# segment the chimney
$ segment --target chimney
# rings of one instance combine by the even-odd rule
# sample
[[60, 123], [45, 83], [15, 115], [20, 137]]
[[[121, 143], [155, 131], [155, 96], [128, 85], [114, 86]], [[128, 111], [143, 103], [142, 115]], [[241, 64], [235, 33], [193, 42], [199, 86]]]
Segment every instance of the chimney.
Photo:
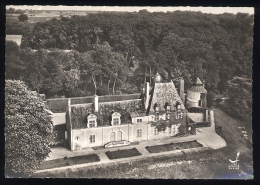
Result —
[[183, 103], [185, 102], [184, 86], [184, 80], [182, 79], [180, 79], [179, 82], [178, 86], [179, 85], [178, 87], [179, 95]]
[[146, 82], [145, 85], [145, 109], [149, 108], [148, 107], [149, 101], [149, 90], [150, 86], [149, 88], [149, 82]]
[[99, 101], [98, 100], [99, 98], [96, 94], [94, 97], [94, 104], [95, 112], [98, 112]]

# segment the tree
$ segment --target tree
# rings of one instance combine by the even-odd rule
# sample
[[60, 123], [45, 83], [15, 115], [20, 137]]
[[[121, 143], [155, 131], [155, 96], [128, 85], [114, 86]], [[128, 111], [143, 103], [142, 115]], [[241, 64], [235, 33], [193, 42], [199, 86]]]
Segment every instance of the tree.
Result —
[[20, 60], [19, 55], [19, 47], [16, 42], [11, 41], [7, 41], [6, 44], [6, 50], [5, 54], [6, 60], [6, 79], [21, 79], [23, 75], [24, 69], [25, 71], [24, 63]]
[[20, 14], [18, 17], [19, 21], [25, 22], [24, 21], [28, 20], [28, 18], [27, 14]]
[[213, 91], [209, 91], [207, 94], [207, 106], [210, 107], [214, 105], [215, 93]]
[[250, 119], [252, 115], [252, 80], [249, 78], [238, 77], [234, 77], [232, 80], [228, 81], [228, 90], [229, 100], [228, 102], [230, 106], [229, 107], [232, 113], [237, 116], [243, 119]]
[[36, 92], [28, 90], [26, 85], [22, 81], [10, 80], [6, 80], [5, 93], [5, 158], [5, 169], [6, 175], [14, 177], [15, 176], [20, 177], [29, 175], [35, 171], [45, 159], [51, 151], [49, 147], [49, 142], [47, 138], [52, 133], [53, 129], [52, 116], [50, 111], [46, 109], [45, 105], [42, 99], [38, 96]]

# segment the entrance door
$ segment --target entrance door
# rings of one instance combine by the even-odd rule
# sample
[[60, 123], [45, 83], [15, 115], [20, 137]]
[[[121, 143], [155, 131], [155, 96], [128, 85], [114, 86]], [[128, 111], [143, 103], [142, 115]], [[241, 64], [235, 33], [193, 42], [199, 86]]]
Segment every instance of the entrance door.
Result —
[[111, 132], [110, 137], [110, 142], [116, 141], [115, 140], [115, 132]]
[[122, 139], [122, 133], [123, 132], [119, 131], [117, 133], [117, 141], [121, 141]]

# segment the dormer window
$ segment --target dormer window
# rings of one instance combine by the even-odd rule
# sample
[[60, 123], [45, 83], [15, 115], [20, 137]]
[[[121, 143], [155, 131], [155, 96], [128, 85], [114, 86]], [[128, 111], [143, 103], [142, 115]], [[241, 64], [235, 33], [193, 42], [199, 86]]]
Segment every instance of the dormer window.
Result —
[[93, 120], [89, 121], [89, 126], [88, 127], [90, 128], [95, 127], [95, 122], [96, 121]]
[[181, 105], [180, 102], [177, 102], [176, 105], [176, 109], [179, 110], [181, 109]]
[[171, 106], [169, 105], [166, 106], [166, 111], [169, 112], [170, 112]]
[[115, 125], [119, 125], [119, 118], [115, 118], [114, 117], [113, 122], [114, 127]]
[[155, 119], [155, 121], [159, 121], [159, 114], [156, 114], [155, 117], [154, 121]]
[[183, 117], [183, 113], [181, 112], [177, 112], [176, 115], [176, 119], [182, 119]]
[[112, 126], [121, 125], [121, 118], [120, 120], [121, 114], [117, 112], [113, 112], [115, 113], [112, 113], [111, 117], [112, 116], [111, 124]]
[[155, 106], [155, 112], [158, 113], [159, 113], [159, 105], [157, 103]]
[[88, 129], [89, 128], [93, 128], [97, 127], [97, 120], [96, 122], [97, 118], [96, 115], [92, 114], [90, 114], [87, 118], [88, 123], [87, 124]]
[[170, 120], [170, 114], [166, 114], [166, 119], [169, 120]]

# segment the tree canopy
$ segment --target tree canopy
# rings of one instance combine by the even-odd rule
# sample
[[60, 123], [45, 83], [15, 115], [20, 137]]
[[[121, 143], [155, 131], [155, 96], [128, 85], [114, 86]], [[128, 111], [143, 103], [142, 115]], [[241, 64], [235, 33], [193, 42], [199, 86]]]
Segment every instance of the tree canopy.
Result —
[[[253, 45], [253, 15], [241, 13], [233, 14], [204, 14], [200, 12], [177, 11], [173, 12], [149, 12], [145, 9], [138, 12], [106, 12], [91, 14], [84, 16], [72, 16], [66, 20], [51, 19], [45, 22], [35, 23], [33, 27], [28, 25], [27, 31], [23, 32], [23, 39], [19, 58], [29, 69], [25, 68], [25, 74], [24, 81], [32, 88], [51, 97], [58, 95], [72, 96], [81, 95], [92, 95], [99, 92], [103, 94], [115, 93], [115, 91], [119, 91], [124, 83], [139, 90], [144, 81], [151, 81], [153, 73], [160, 72], [164, 80], [177, 80], [182, 76], [185, 81], [185, 88], [190, 86], [195, 75], [200, 75], [201, 80], [205, 82], [205, 88], [215, 93], [227, 91], [227, 82], [235, 75], [251, 76], [252, 49]], [[72, 83], [67, 81], [73, 76], [67, 77], [71, 70], [77, 71], [77, 80]], [[28, 71], [35, 65], [43, 65], [43, 70], [35, 74]], [[31, 60], [25, 60], [24, 51], [31, 53]], [[52, 73], [47, 69], [49, 65], [54, 66]], [[137, 74], [136, 79], [130, 79], [133, 73]], [[39, 52], [30, 52], [27, 48], [35, 49]], [[57, 50], [71, 50], [70, 54]], [[124, 70], [117, 70], [118, 66], [123, 66]], [[75, 85], [75, 90], [67, 85]], [[130, 71], [131, 66], [136, 71]], [[55, 62], [48, 62], [48, 60], [55, 60]], [[30, 62], [35, 63], [31, 66]]]
[[27, 14], [20, 14], [18, 17], [19, 21], [25, 22], [24, 21], [28, 20], [28, 18]]
[[35, 92], [28, 90], [26, 85], [22, 81], [10, 80], [6, 80], [5, 93], [5, 140], [6, 138], [5, 147], [5, 169], [6, 175], [13, 177], [20, 177], [29, 175], [37, 169], [42, 162], [43, 162], [50, 152], [48, 140], [48, 136], [52, 133], [53, 129], [52, 117], [51, 112], [47, 110], [43, 101]]

